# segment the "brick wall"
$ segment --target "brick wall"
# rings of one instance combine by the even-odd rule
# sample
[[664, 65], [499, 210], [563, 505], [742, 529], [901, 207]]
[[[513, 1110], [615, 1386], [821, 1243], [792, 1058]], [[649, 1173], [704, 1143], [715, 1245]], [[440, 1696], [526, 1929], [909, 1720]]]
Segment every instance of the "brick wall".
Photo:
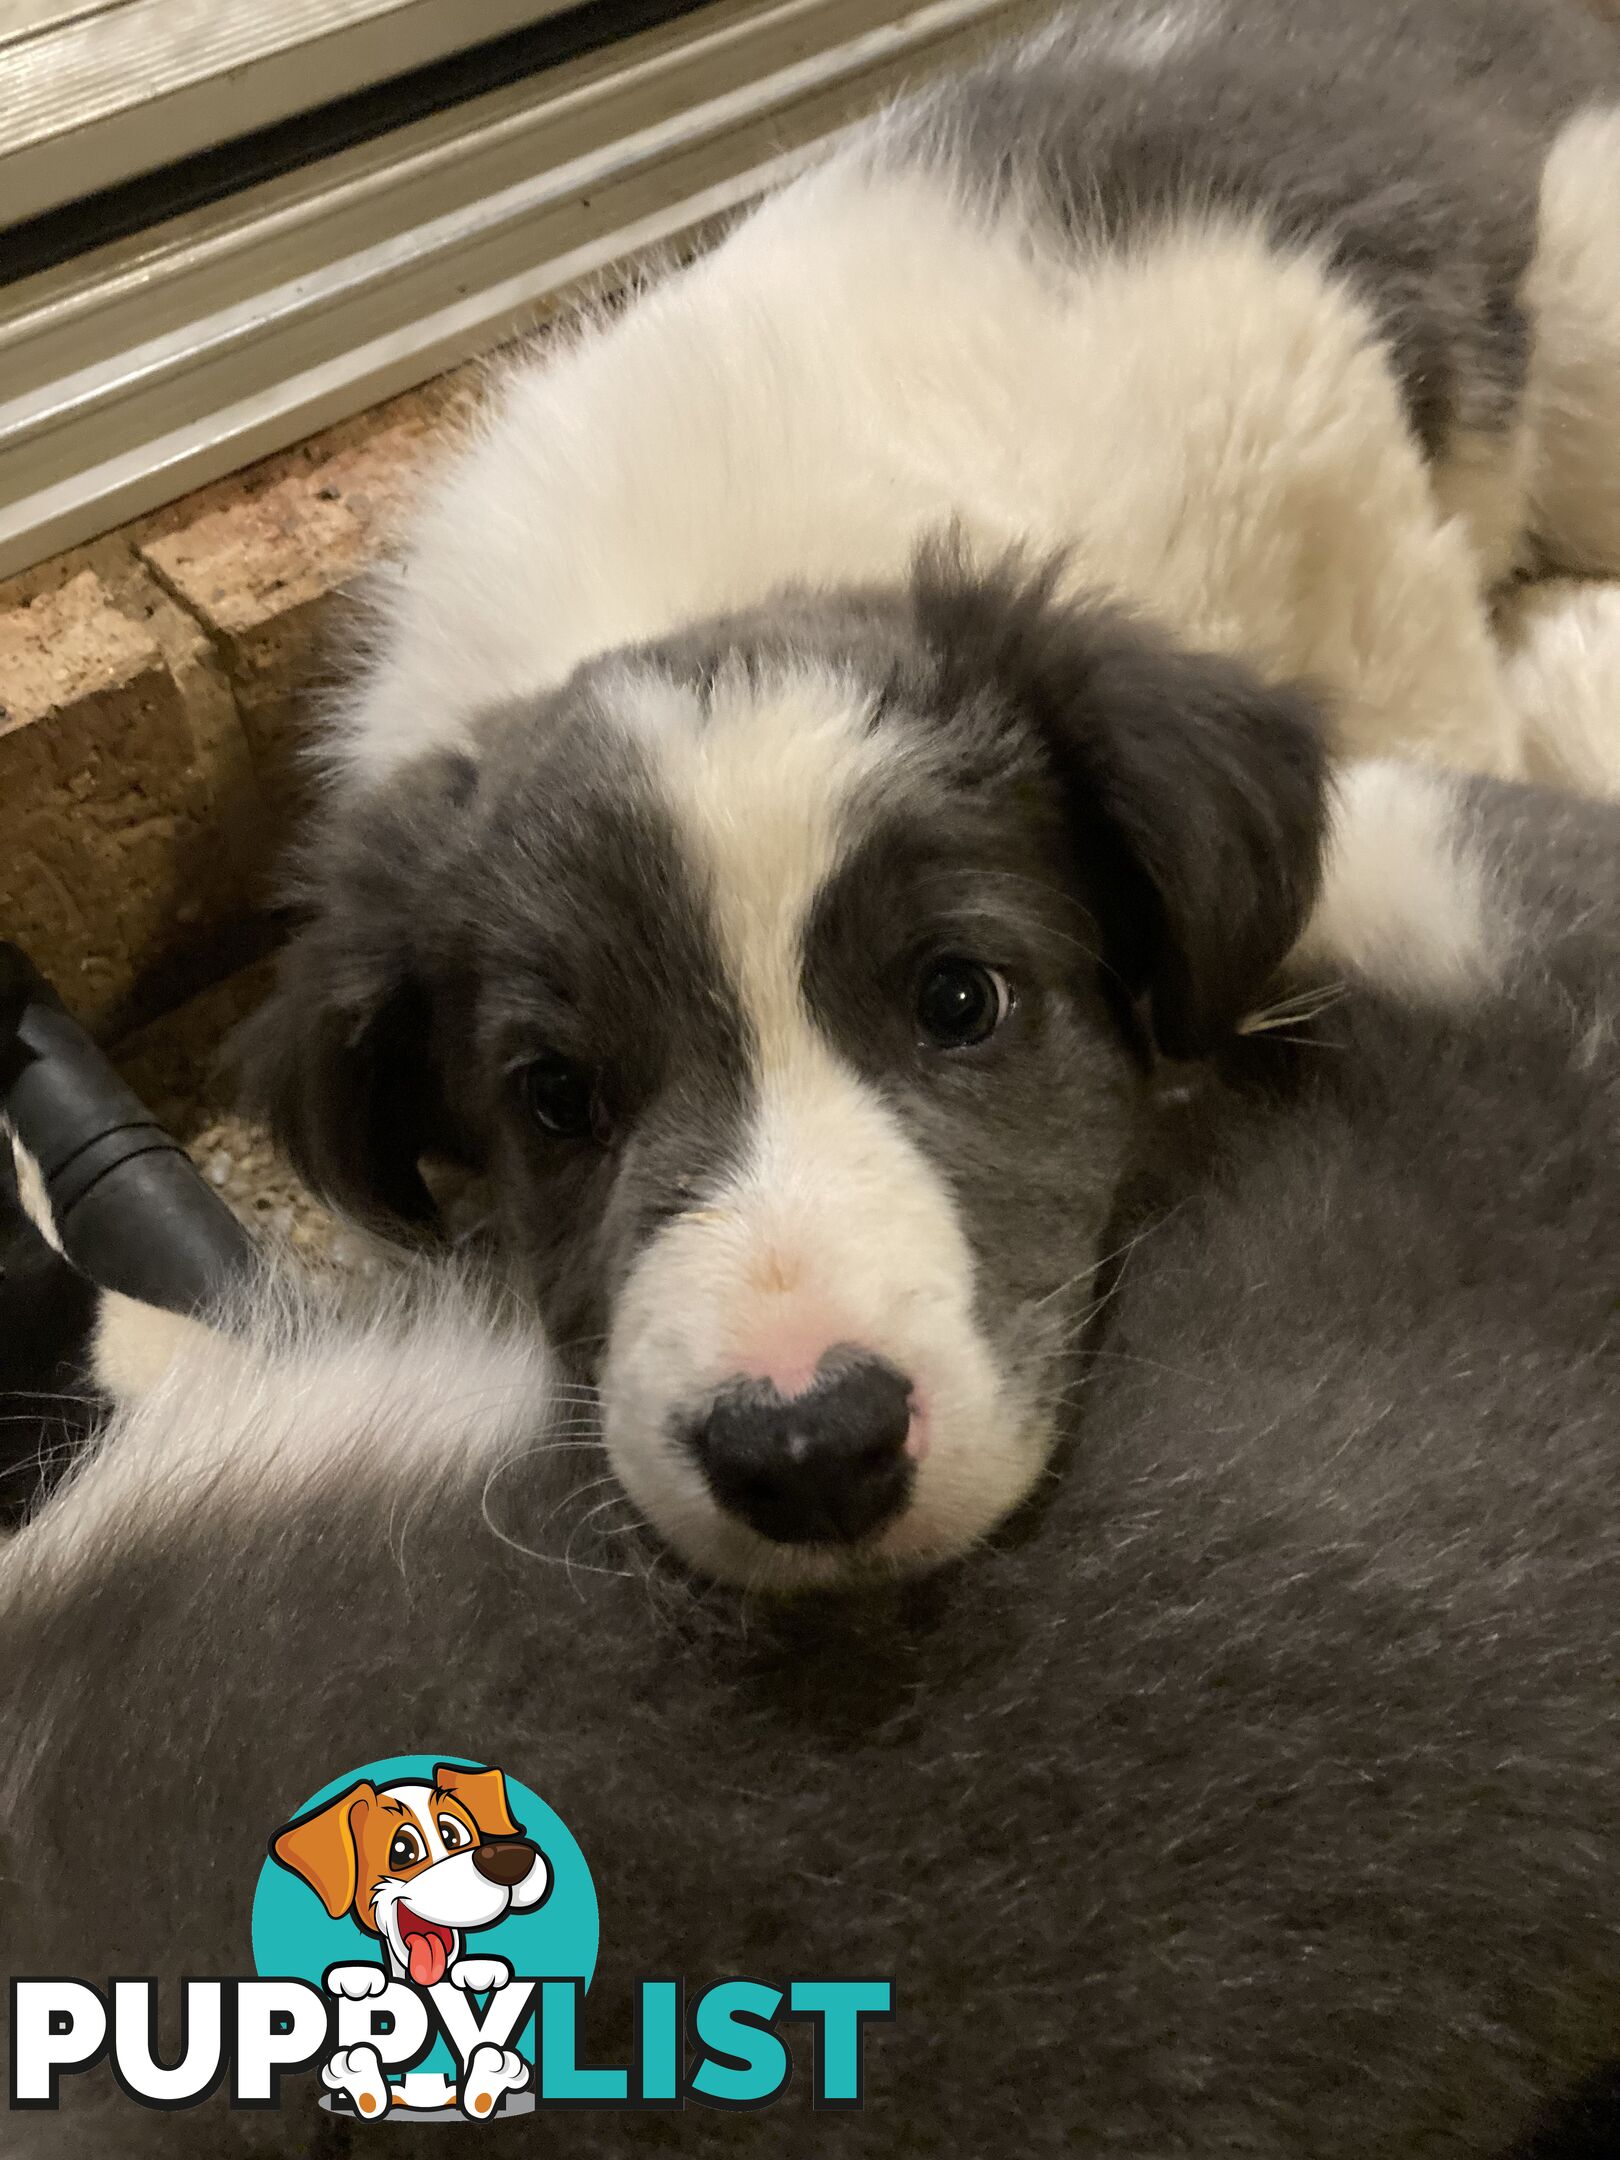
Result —
[[299, 751], [340, 641], [347, 589], [388, 542], [431, 454], [460, 424], [476, 397], [477, 370], [463, 369], [102, 539], [0, 585], [0, 933], [23, 944], [78, 1013], [105, 1040], [115, 1042], [242, 966], [267, 944], [274, 869], [299, 797]]

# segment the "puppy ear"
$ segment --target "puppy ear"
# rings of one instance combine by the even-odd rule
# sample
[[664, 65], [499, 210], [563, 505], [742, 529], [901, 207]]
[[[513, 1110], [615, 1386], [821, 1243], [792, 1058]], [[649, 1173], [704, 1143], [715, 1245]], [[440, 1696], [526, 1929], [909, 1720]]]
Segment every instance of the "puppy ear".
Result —
[[420, 982], [406, 973], [380, 973], [366, 991], [338, 992], [340, 957], [331, 950], [340, 927], [330, 923], [302, 932], [283, 955], [271, 998], [235, 1032], [231, 1046], [246, 1109], [265, 1120], [307, 1184], [342, 1212], [385, 1231], [430, 1225], [436, 1212], [417, 1164], [442, 1113], [429, 1045], [430, 1002]]
[[476, 784], [476, 770], [465, 756], [438, 754], [421, 759], [359, 800], [342, 797], [327, 810], [302, 855], [297, 895], [310, 918], [283, 953], [272, 996], [235, 1034], [230, 1050], [248, 1107], [266, 1120], [308, 1184], [345, 1212], [385, 1230], [431, 1225], [437, 1214], [418, 1166], [426, 1151], [454, 1152], [452, 1122], [435, 1055], [434, 965], [428, 942], [443, 933], [441, 864], [456, 830], [455, 812]]
[[1100, 926], [1108, 968], [1131, 997], [1147, 996], [1155, 1040], [1167, 1055], [1187, 1059], [1209, 1053], [1252, 1005], [1302, 929], [1319, 884], [1328, 806], [1324, 718], [1318, 703], [1298, 686], [1271, 686], [1237, 660], [1190, 650], [1110, 605], [1057, 600], [1055, 568], [1031, 578], [1013, 566], [974, 576], [946, 549], [921, 560], [914, 590], [920, 630], [942, 666], [944, 696], [954, 705], [988, 696], [1032, 726], [1063, 789], [1077, 885]]
[[283, 1827], [271, 1840], [270, 1853], [280, 1864], [304, 1880], [320, 1898], [329, 1916], [336, 1918], [351, 1910], [357, 1894], [359, 1873], [358, 1840], [361, 1827], [376, 1799], [376, 1789], [369, 1781], [362, 1781], [318, 1810]]
[[462, 1802], [485, 1838], [517, 1838], [522, 1829], [511, 1814], [504, 1773], [498, 1769], [476, 1770], [450, 1764], [437, 1764], [434, 1773], [435, 1785]]

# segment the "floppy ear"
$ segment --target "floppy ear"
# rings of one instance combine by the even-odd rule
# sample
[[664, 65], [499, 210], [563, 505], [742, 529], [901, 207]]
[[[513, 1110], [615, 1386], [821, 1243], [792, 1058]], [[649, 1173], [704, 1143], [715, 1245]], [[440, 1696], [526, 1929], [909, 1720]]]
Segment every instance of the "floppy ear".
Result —
[[271, 1841], [271, 1853], [279, 1863], [302, 1878], [319, 1896], [329, 1916], [337, 1919], [353, 1907], [358, 1888], [358, 1835], [377, 1795], [370, 1781], [362, 1781], [315, 1812], [283, 1827]]
[[302, 850], [297, 894], [310, 918], [282, 955], [275, 987], [265, 1005], [235, 1032], [230, 1050], [248, 1106], [268, 1123], [306, 1181], [343, 1211], [384, 1230], [432, 1225], [437, 1213], [417, 1165], [425, 1151], [455, 1152], [452, 1121], [434, 1052], [435, 1019], [426, 941], [442, 929], [443, 863], [458, 808], [476, 783], [476, 770], [465, 756], [441, 753], [420, 759], [365, 796], [339, 796]]
[[368, 995], [338, 995], [332, 947], [338, 927], [328, 924], [300, 933], [282, 957], [274, 990], [264, 1006], [236, 1031], [231, 1047], [246, 1106], [268, 1124], [307, 1184], [341, 1211], [381, 1229], [431, 1225], [436, 1212], [417, 1164], [444, 1112], [431, 1058], [429, 998], [410, 974], [378, 975]]
[[1154, 1037], [1166, 1055], [1187, 1059], [1209, 1053], [1252, 1005], [1302, 929], [1318, 887], [1327, 810], [1324, 716], [1317, 702], [1299, 686], [1271, 686], [1237, 660], [1182, 648], [1166, 635], [1106, 604], [1057, 600], [1055, 569], [1031, 578], [1012, 565], [979, 577], [938, 549], [919, 562], [915, 590], [920, 629], [941, 663], [947, 698], [989, 695], [1033, 725], [1064, 791], [1077, 885], [1098, 922], [1110, 971], [1132, 997], [1147, 995]]
[[449, 1764], [438, 1764], [434, 1772], [434, 1784], [463, 1803], [485, 1838], [517, 1838], [522, 1831], [510, 1812], [504, 1773], [498, 1769], [476, 1770]]

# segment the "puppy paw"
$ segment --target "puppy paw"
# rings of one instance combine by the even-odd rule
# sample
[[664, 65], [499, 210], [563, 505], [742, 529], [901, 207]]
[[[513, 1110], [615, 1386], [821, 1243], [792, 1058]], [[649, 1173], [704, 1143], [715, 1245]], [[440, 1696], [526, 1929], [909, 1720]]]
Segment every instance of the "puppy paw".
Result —
[[461, 2087], [460, 2104], [464, 2113], [475, 2119], [483, 2119], [492, 2113], [502, 2093], [522, 2087], [527, 2081], [528, 2065], [515, 2051], [501, 2049], [487, 2043], [475, 2049]]
[[512, 1967], [499, 1957], [485, 1956], [461, 1959], [451, 1966], [447, 1976], [453, 1985], [466, 1992], [482, 1994], [506, 1984], [512, 1979]]
[[336, 1965], [328, 1969], [324, 1977], [325, 1991], [350, 2000], [361, 2000], [384, 1993], [389, 1983], [389, 1975], [381, 1965], [367, 1964]]
[[389, 2091], [377, 2050], [369, 2045], [360, 2045], [336, 2052], [322, 2067], [322, 2080], [330, 2089], [346, 2092], [363, 2119], [379, 2119], [389, 2111]]

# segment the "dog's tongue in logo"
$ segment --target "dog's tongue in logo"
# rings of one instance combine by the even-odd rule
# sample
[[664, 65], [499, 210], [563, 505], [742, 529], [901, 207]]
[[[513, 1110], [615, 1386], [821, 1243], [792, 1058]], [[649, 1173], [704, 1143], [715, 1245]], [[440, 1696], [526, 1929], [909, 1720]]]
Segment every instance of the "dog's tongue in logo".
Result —
[[454, 1943], [449, 1930], [430, 1921], [424, 1920], [402, 1904], [396, 1913], [402, 1940], [407, 1955], [410, 1979], [419, 1987], [434, 1986], [444, 1977]]

